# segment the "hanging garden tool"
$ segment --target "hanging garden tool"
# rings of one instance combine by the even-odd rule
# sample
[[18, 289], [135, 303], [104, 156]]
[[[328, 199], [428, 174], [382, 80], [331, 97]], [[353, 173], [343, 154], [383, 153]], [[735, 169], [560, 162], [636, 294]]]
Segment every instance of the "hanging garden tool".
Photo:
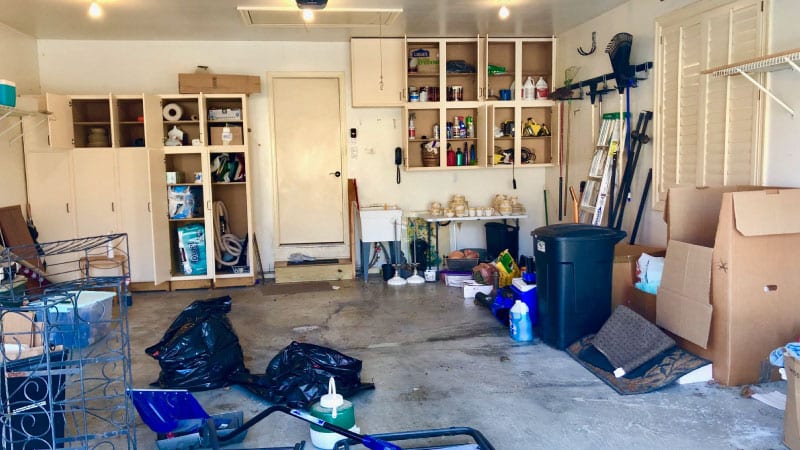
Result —
[[596, 50], [596, 33], [594, 30], [592, 33], [591, 41], [591, 46], [590, 50], [587, 51], [580, 47], [577, 48], [578, 53], [583, 56], [587, 56], [593, 54]]

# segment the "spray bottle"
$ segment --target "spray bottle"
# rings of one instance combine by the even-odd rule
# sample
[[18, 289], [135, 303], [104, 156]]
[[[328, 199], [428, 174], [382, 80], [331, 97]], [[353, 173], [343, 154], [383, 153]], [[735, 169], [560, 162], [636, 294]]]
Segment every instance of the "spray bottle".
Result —
[[410, 113], [409, 118], [408, 135], [409, 139], [415, 139], [415, 113]]

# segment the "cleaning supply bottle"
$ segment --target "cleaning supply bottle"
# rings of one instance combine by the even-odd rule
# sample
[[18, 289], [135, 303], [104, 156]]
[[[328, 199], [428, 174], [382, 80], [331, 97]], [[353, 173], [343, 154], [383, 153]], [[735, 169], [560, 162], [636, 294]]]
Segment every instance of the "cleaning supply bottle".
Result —
[[548, 86], [547, 82], [542, 78], [544, 77], [539, 77], [539, 79], [535, 85], [535, 93], [537, 99], [546, 99], [549, 94]]
[[[356, 426], [354, 408], [351, 402], [344, 399], [341, 395], [336, 393], [336, 388], [334, 379], [332, 376], [329, 380], [328, 394], [322, 396], [319, 402], [313, 404], [309, 411], [311, 415], [326, 422], [354, 432], [359, 433], [360, 429]], [[310, 434], [312, 443], [316, 448], [329, 450], [333, 449], [336, 443], [345, 437], [334, 432], [312, 424], [310, 428]]]
[[509, 323], [510, 335], [515, 341], [524, 342], [529, 342], [533, 340], [532, 327], [529, 310], [528, 306], [520, 300], [516, 300], [509, 312]]
[[535, 100], [535, 86], [532, 79], [529, 75], [523, 85], [523, 100]]
[[459, 147], [456, 153], [456, 166], [463, 166], [464, 164], [464, 154], [461, 149]]
[[456, 154], [452, 149], [452, 147], [450, 143], [448, 143], [447, 146], [446, 158], [447, 162], [447, 166], [455, 166], [456, 164]]
[[409, 116], [408, 137], [410, 139], [415, 139], [416, 135], [415, 128], [415, 113], [411, 113]]

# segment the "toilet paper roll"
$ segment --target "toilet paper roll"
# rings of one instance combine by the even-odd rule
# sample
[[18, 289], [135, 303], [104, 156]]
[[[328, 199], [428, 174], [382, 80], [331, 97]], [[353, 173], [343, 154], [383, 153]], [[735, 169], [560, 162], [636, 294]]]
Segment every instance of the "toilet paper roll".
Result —
[[175, 103], [170, 103], [165, 105], [163, 109], [163, 115], [165, 120], [172, 121], [176, 121], [181, 119], [183, 111], [179, 105]]

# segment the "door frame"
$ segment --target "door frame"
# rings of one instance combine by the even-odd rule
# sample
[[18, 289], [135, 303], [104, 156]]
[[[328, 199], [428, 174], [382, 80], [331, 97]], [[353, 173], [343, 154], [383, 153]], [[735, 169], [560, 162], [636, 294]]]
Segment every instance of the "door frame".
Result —
[[[275, 261], [286, 261], [291, 253], [301, 252], [306, 255], [322, 258], [350, 258], [349, 225], [350, 216], [347, 195], [348, 163], [346, 147], [346, 130], [347, 126], [345, 90], [345, 73], [337, 71], [326, 72], [318, 71], [287, 71], [285, 72], [267, 72], [267, 94], [269, 98], [269, 111], [270, 151], [272, 166], [271, 186], [272, 190], [273, 228], [272, 238]], [[274, 80], [288, 78], [324, 78], [337, 80], [339, 89], [339, 111], [341, 123], [339, 141], [339, 160], [342, 174], [341, 178], [342, 188], [342, 244], [331, 243], [292, 244], [280, 245], [279, 226], [277, 156], [275, 127]]]

